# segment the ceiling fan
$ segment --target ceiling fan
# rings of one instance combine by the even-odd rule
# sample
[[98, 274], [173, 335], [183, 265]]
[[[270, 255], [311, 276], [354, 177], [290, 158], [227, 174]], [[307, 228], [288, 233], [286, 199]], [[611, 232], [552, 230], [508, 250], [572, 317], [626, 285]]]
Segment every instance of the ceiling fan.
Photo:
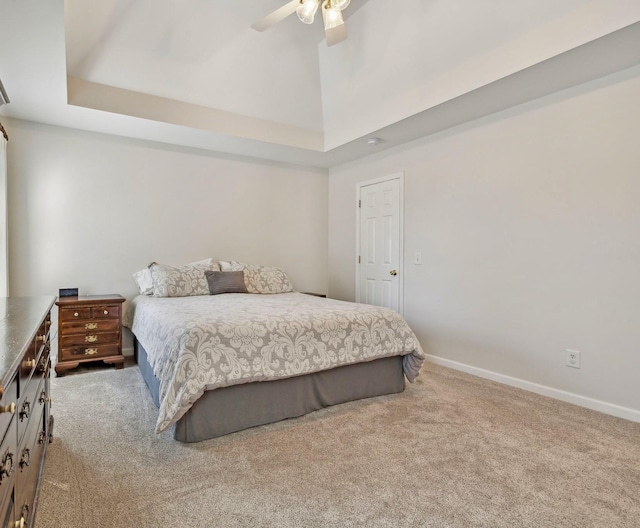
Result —
[[250, 26], [257, 31], [264, 31], [287, 17], [295, 12], [300, 20], [306, 24], [312, 24], [317, 11], [320, 7], [322, 14], [326, 37], [328, 46], [332, 46], [347, 39], [347, 35], [342, 12], [349, 4], [351, 0], [292, 0], [260, 20]]

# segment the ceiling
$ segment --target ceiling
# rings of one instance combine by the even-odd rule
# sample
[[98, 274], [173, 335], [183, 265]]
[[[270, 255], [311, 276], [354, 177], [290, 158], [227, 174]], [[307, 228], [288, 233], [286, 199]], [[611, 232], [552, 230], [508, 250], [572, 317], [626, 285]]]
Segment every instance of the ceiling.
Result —
[[[0, 0], [0, 77], [12, 102], [0, 108], [0, 114], [27, 120], [319, 168], [333, 167], [640, 63], [640, 3], [636, 0], [445, 0], [353, 0], [345, 12], [348, 40], [328, 49], [320, 19], [308, 27], [293, 15], [261, 34], [251, 29], [250, 24], [284, 4], [287, 0]], [[382, 139], [375, 147], [366, 143], [371, 136]]]

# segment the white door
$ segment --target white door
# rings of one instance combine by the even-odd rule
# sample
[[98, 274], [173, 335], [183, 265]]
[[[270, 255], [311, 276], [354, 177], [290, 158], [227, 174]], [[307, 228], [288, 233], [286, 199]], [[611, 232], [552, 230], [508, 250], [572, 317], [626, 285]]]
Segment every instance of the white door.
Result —
[[401, 249], [402, 237], [401, 196], [401, 177], [394, 178], [369, 184], [364, 183], [359, 186], [359, 236], [358, 267], [356, 295], [358, 302], [388, 307], [402, 313], [402, 282]]

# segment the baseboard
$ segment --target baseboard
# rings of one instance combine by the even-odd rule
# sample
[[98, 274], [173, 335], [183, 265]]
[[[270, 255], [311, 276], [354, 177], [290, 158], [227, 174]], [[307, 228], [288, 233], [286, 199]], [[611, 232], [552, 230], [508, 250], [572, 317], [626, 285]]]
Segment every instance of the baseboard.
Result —
[[621, 418], [636, 422], [640, 422], [640, 411], [590, 398], [520, 379], [454, 361], [431, 355], [426, 355], [427, 360], [433, 363], [464, 372], [480, 377], [539, 394]]

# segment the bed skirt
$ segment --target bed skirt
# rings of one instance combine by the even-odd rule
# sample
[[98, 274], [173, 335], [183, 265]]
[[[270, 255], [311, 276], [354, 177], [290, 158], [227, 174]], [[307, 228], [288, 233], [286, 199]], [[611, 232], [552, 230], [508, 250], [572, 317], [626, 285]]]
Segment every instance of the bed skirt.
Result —
[[[207, 391], [174, 426], [173, 435], [176, 440], [183, 442], [196, 442], [236, 432], [247, 428], [301, 416], [313, 411], [341, 403], [370, 397], [402, 392], [405, 387], [401, 356], [393, 356], [295, 377], [270, 381], [248, 383]], [[134, 345], [135, 357], [141, 373], [149, 389], [155, 404], [159, 406], [159, 383], [149, 363], [143, 346], [136, 339]]]

